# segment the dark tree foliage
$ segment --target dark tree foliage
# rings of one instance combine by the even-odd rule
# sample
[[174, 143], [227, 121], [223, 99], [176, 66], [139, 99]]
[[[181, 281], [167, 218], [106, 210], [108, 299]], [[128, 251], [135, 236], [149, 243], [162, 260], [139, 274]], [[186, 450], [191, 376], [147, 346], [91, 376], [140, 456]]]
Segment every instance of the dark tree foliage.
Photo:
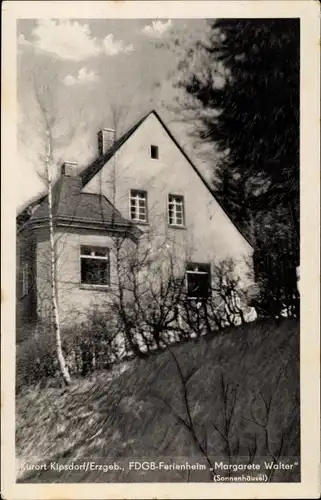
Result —
[[[298, 19], [227, 19], [210, 22], [210, 34], [206, 41], [198, 42], [192, 52], [202, 54], [204, 64], [201, 72], [191, 68], [178, 83], [198, 104], [198, 118], [201, 122], [200, 137], [213, 143], [222, 156], [214, 168], [213, 186], [217, 196], [235, 221], [251, 237], [256, 248], [256, 259], [270, 252], [272, 239], [274, 248], [284, 248], [290, 245], [293, 250], [293, 270], [299, 263], [299, 109], [300, 57], [300, 25]], [[218, 75], [218, 68], [223, 68], [223, 77]], [[277, 254], [274, 261], [279, 261]]]

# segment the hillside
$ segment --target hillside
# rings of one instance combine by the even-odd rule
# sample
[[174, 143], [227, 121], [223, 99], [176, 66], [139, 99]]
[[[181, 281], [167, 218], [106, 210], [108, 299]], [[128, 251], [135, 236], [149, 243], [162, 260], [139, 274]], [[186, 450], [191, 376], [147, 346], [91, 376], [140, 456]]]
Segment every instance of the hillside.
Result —
[[[171, 348], [174, 356], [168, 350], [144, 360], [136, 359], [87, 379], [77, 380], [68, 389], [51, 388], [30, 391], [16, 398], [16, 449], [19, 481], [44, 482], [174, 481], [210, 481], [209, 472], [155, 471], [151, 472], [130, 470], [119, 471], [83, 470], [77, 472], [46, 470], [29, 472], [20, 468], [25, 462], [42, 464], [54, 461], [63, 464], [76, 459], [94, 460], [98, 463], [107, 464], [124, 459], [153, 460], [160, 459], [167, 463], [190, 460], [207, 463], [196, 442], [200, 443], [208, 457], [220, 457], [225, 461], [251, 461], [251, 456], [275, 460], [299, 456], [299, 322], [285, 319], [279, 325], [268, 322], [254, 323], [223, 331], [218, 335], [185, 342]], [[179, 366], [185, 376], [191, 375], [185, 387], [197, 442], [182, 420], [189, 423]], [[292, 471], [278, 470], [268, 479], [282, 481], [299, 480], [299, 467]]]

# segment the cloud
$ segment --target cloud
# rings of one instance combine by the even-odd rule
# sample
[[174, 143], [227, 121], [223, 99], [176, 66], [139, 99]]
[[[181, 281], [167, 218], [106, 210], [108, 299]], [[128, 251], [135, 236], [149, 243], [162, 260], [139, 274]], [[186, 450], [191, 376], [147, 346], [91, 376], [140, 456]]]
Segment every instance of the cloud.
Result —
[[92, 70], [88, 70], [84, 67], [82, 67], [78, 72], [77, 76], [68, 75], [64, 78], [63, 83], [68, 86], [74, 86], [72, 85], [82, 84], [90, 82], [98, 82], [99, 78], [97, 74], [93, 71]]
[[61, 58], [75, 61], [79, 61], [90, 57], [95, 56], [99, 53], [99, 47], [98, 40], [92, 36], [88, 24], [81, 25], [78, 21], [45, 19], [38, 22], [37, 26], [33, 30], [34, 45], [39, 49], [55, 54]]
[[142, 30], [143, 33], [149, 36], [161, 37], [172, 25], [172, 20], [170, 19], [168, 20], [163, 22], [160, 20], [154, 20], [151, 25], [145, 25], [143, 29]]
[[127, 45], [121, 40], [118, 41], [114, 40], [114, 35], [111, 33], [106, 36], [102, 42], [103, 51], [108, 55], [116, 55], [120, 53], [130, 53], [134, 51], [134, 46], [131, 44]]
[[18, 35], [18, 45], [32, 45], [37, 49], [48, 52], [63, 59], [71, 61], [80, 61], [103, 54], [113, 56], [122, 53], [128, 54], [134, 51], [134, 46], [131, 44], [126, 45], [123, 40], [115, 40], [112, 33], [108, 34], [104, 39], [93, 37], [90, 28], [88, 24], [82, 24], [77, 21], [45, 19], [46, 20], [39, 20], [32, 32], [32, 42], [27, 41], [23, 34]]

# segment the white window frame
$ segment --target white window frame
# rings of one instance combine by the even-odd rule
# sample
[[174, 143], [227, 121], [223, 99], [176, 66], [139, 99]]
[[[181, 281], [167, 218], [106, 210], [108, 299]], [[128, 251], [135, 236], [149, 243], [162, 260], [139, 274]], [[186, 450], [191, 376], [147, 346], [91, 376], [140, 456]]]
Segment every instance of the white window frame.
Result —
[[[90, 287], [105, 288], [110, 287], [110, 250], [108, 247], [96, 245], [84, 245], [86, 244], [80, 246], [80, 286]], [[107, 261], [107, 266], [108, 266], [107, 270], [108, 274], [107, 275], [108, 279], [106, 284], [102, 283], [101, 284], [97, 283], [90, 283], [82, 281], [81, 270], [81, 263], [82, 259], [87, 259], [100, 260]], [[82, 253], [84, 248], [92, 249], [90, 255], [88, 254]], [[104, 256], [100, 255], [96, 255], [98, 251], [102, 253], [103, 252], [107, 253]]]
[[[148, 208], [147, 195], [147, 191], [143, 190], [135, 189], [131, 189], [129, 195], [129, 213], [130, 219], [134, 222], [141, 223], [145, 224], [148, 223]], [[135, 217], [132, 216], [132, 207], [134, 207], [135, 213]], [[139, 206], [141, 201], [144, 202], [143, 206]], [[140, 217], [142, 214], [143, 218]]]
[[21, 268], [21, 297], [25, 297], [29, 293], [30, 285], [30, 266], [28, 262], [23, 262]]
[[[207, 263], [195, 263], [191, 262], [187, 264], [190, 266], [195, 266], [196, 270], [190, 270], [186, 269], [185, 273], [186, 279], [185, 283], [186, 287], [187, 295], [188, 293], [188, 276], [189, 274], [193, 274], [204, 275], [209, 276], [210, 281], [211, 279], [211, 269], [209, 264]], [[204, 297], [188, 296], [189, 299], [194, 300], [203, 300], [208, 298], [209, 297]], [[209, 271], [202, 271], [198, 270], [199, 267], [206, 266], [204, 265], [208, 266]]]
[[[185, 227], [185, 215], [184, 196], [175, 194], [168, 194], [168, 209], [167, 207], [168, 214], [168, 225], [171, 227]], [[172, 211], [172, 220], [171, 222], [170, 211]], [[179, 218], [180, 213], [181, 222], [178, 222]]]

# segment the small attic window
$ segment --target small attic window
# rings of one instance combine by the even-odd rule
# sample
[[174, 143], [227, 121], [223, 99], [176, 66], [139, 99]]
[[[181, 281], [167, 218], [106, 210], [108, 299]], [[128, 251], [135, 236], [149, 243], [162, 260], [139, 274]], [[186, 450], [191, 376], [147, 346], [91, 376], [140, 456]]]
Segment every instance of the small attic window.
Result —
[[154, 145], [151, 145], [150, 150], [150, 155], [152, 159], [158, 159], [159, 157], [159, 150], [158, 146]]

